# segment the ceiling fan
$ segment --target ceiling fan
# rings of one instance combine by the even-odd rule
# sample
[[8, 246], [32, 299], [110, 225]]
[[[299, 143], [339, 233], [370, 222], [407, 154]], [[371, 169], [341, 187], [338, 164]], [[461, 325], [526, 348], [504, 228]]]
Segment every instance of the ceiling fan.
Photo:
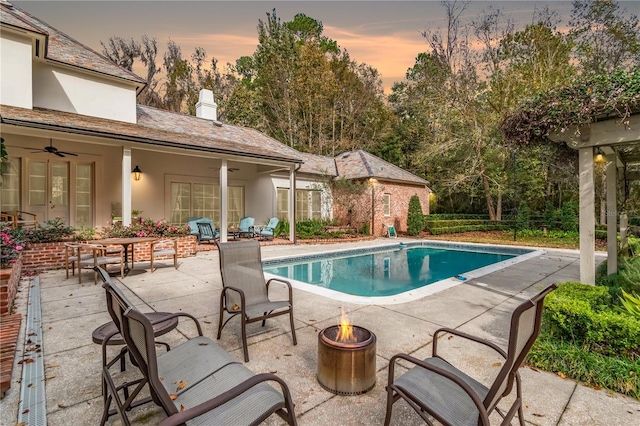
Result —
[[43, 152], [50, 153], [56, 155], [60, 157], [71, 156], [77, 156], [77, 154], [63, 151], [59, 151], [57, 148], [52, 145], [52, 139], [50, 139], [50, 144], [49, 146], [45, 146], [42, 150], [32, 152], [34, 153]]

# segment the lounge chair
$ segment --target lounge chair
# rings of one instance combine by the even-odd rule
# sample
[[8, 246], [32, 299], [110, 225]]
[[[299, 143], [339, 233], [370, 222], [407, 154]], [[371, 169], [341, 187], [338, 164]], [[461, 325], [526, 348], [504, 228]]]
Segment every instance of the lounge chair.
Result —
[[187, 222], [190, 229], [190, 234], [196, 236], [199, 243], [201, 241], [200, 237], [201, 235], [200, 230], [197, 224], [200, 223], [206, 223], [210, 224], [213, 231], [213, 234], [218, 236], [215, 238], [219, 238], [219, 231], [215, 228], [213, 220], [208, 218], [198, 217], [189, 217]]
[[150, 267], [152, 274], [154, 271], [154, 263], [156, 257], [167, 257], [169, 256], [173, 258], [173, 263], [176, 270], [178, 267], [178, 251], [177, 238], [168, 238], [170, 239], [165, 239], [151, 242], [151, 246]]
[[198, 243], [207, 242], [215, 242], [215, 240], [220, 238], [219, 231], [213, 227], [211, 223], [207, 222], [197, 222], [197, 226], [199, 231]]
[[253, 238], [255, 233], [254, 226], [255, 218], [251, 217], [243, 217], [240, 221], [238, 226], [239, 230], [240, 237], [245, 236], [249, 238]]
[[[133, 306], [113, 283], [105, 282], [109, 312], [123, 337], [129, 350], [142, 374], [142, 379], [116, 386], [107, 368], [103, 366], [103, 377], [107, 383], [107, 393], [102, 423], [104, 425], [109, 414], [110, 402], [115, 401], [116, 410], [125, 425], [131, 425], [126, 415], [132, 407], [152, 401], [163, 409], [168, 417], [159, 424], [163, 426], [190, 424], [215, 425], [240, 425], [259, 424], [275, 412], [290, 425], [296, 425], [294, 407], [288, 387], [282, 379], [270, 373], [256, 375], [236, 360], [212, 340], [203, 336], [199, 321], [187, 314], [196, 324], [198, 335], [167, 352], [157, 355], [153, 326], [147, 317]], [[151, 397], [135, 401], [146, 384], [150, 389]], [[269, 385], [268, 381], [275, 384], [279, 390]], [[120, 394], [124, 394], [125, 402], [120, 398]]]
[[279, 223], [279, 219], [276, 217], [272, 217], [269, 221], [267, 225], [261, 230], [260, 231], [261, 239], [265, 240], [268, 239], [273, 239], [275, 234], [275, 229]]
[[[262, 321], [263, 327], [267, 318], [288, 314], [290, 319], [293, 344], [297, 345], [293, 316], [292, 288], [290, 282], [275, 278], [265, 281], [261, 260], [260, 245], [256, 240], [227, 243], [216, 242], [219, 251], [220, 267], [223, 285], [223, 289], [220, 296], [219, 320], [217, 338], [220, 339], [223, 327], [238, 314], [241, 318], [241, 329], [245, 363], [249, 361], [246, 331], [246, 325], [253, 322]], [[288, 287], [288, 300], [276, 301], [271, 301], [268, 296], [269, 285], [273, 282], [280, 282]], [[223, 322], [225, 312], [231, 315], [227, 320]]]
[[397, 233], [395, 229], [395, 226], [390, 224], [384, 224], [385, 227], [387, 231], [387, 237], [390, 238], [397, 238]]
[[[495, 409], [504, 419], [501, 425], [509, 425], [517, 412], [521, 426], [525, 426], [521, 387], [521, 381], [518, 369], [538, 336], [540, 329], [544, 297], [558, 286], [553, 284], [516, 308], [512, 315], [507, 353], [495, 344], [453, 329], [445, 328], [438, 329], [433, 335], [432, 357], [421, 360], [406, 354], [397, 354], [390, 359], [387, 392], [387, 405], [385, 425], [389, 425], [391, 417], [393, 404], [402, 397], [428, 424], [432, 424], [429, 415], [442, 424], [456, 426], [489, 425], [489, 416]], [[450, 335], [449, 339], [459, 337], [485, 346], [492, 349], [504, 359], [502, 366], [494, 381], [486, 386], [449, 363], [438, 351], [438, 341], [441, 335], [446, 333]], [[516, 399], [505, 414], [496, 404], [511, 392], [515, 380], [516, 386]], [[394, 377], [395, 365], [400, 360], [405, 364], [416, 365], [398, 378]]]

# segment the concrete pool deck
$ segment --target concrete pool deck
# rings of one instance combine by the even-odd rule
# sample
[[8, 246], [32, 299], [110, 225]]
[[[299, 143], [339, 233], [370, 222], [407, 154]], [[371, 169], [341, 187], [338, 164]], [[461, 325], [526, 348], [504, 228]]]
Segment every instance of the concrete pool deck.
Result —
[[[299, 344], [293, 347], [287, 317], [270, 319], [264, 329], [258, 322], [248, 329], [250, 362], [244, 364], [255, 372], [275, 372], [287, 382], [292, 392], [299, 425], [359, 425], [382, 424], [384, 420], [388, 361], [395, 353], [404, 352], [422, 358], [429, 357], [433, 332], [442, 325], [484, 337], [505, 348], [510, 314], [516, 305], [550, 283], [577, 280], [579, 275], [579, 256], [578, 251], [547, 249], [543, 254], [480, 277], [468, 280], [435, 294], [406, 303], [385, 306], [353, 304], [294, 289], [294, 315]], [[45, 379], [36, 386], [45, 386], [47, 425], [99, 425], [102, 408], [100, 346], [91, 341], [91, 331], [110, 319], [106, 312], [103, 289], [88, 277], [81, 286], [75, 278], [65, 279], [64, 270], [40, 274]], [[189, 312], [198, 318], [206, 336], [215, 339], [221, 283], [217, 251], [199, 252], [196, 257], [180, 259], [177, 271], [170, 262], [162, 263], [154, 273], [149, 272], [147, 263], [137, 263], [135, 270], [119, 282], [126, 296], [144, 312], [156, 311]], [[640, 401], [604, 390], [596, 390], [554, 374], [523, 367], [521, 371], [526, 422], [533, 425], [627, 425], [640, 423]], [[317, 332], [335, 323], [343, 307], [353, 322], [376, 333], [378, 342], [376, 387], [368, 393], [358, 396], [337, 396], [323, 390], [315, 379]], [[457, 338], [442, 339], [441, 350], [448, 346], [464, 368], [482, 378], [494, 375], [498, 367], [484, 354]], [[327, 245], [266, 246], [262, 248], [263, 259], [377, 245], [383, 243], [397, 244], [401, 239]], [[10, 390], [0, 404], [0, 425], [16, 425], [20, 395], [20, 367], [16, 366]], [[241, 362], [240, 325], [233, 321], [225, 327], [218, 343]], [[158, 407], [148, 404], [130, 411], [129, 417], [134, 425], [156, 424], [165, 416]], [[422, 420], [407, 404], [399, 402], [394, 405], [392, 425], [422, 425]], [[174, 346], [195, 335], [193, 324], [186, 320], [162, 339]], [[23, 281], [18, 307], [25, 313], [29, 286]], [[127, 361], [127, 372], [122, 374], [113, 369], [117, 378], [135, 378], [135, 368]], [[271, 416], [266, 424], [282, 424], [278, 416]], [[120, 425], [120, 420], [112, 416], [107, 424]], [[110, 352], [113, 357], [119, 350], [115, 346]]]

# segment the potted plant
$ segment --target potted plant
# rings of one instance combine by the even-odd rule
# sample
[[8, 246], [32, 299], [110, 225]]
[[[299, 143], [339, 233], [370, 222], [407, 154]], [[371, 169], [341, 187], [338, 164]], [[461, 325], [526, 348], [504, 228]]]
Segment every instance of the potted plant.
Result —
[[131, 212], [132, 218], [132, 223], [135, 224], [140, 224], [142, 220], [141, 216], [142, 212], [142, 210], [134, 209], [133, 208]]

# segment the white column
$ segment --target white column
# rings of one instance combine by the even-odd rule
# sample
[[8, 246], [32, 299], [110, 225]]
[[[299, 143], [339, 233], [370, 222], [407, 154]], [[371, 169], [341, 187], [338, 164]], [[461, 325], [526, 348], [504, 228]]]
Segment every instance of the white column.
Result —
[[579, 148], [579, 205], [580, 249], [580, 281], [585, 284], [595, 285], [595, 202], [593, 160], [593, 147]]
[[122, 198], [121, 202], [122, 208], [122, 225], [127, 226], [131, 224], [132, 196], [132, 175], [131, 148], [124, 146], [122, 156]]
[[295, 165], [290, 166], [289, 187], [291, 188], [289, 192], [289, 229], [289, 237], [290, 241], [295, 242], [295, 190], [296, 186], [295, 171]]
[[606, 169], [606, 196], [607, 236], [607, 274], [610, 275], [617, 272], [617, 193], [617, 167], [615, 154], [610, 154], [605, 157], [607, 162]]
[[219, 226], [220, 232], [220, 242], [227, 242], [227, 232], [228, 226], [227, 222], [228, 220], [227, 216], [228, 206], [228, 186], [227, 188], [228, 176], [227, 162], [226, 158], [221, 160], [220, 175], [220, 222]]

